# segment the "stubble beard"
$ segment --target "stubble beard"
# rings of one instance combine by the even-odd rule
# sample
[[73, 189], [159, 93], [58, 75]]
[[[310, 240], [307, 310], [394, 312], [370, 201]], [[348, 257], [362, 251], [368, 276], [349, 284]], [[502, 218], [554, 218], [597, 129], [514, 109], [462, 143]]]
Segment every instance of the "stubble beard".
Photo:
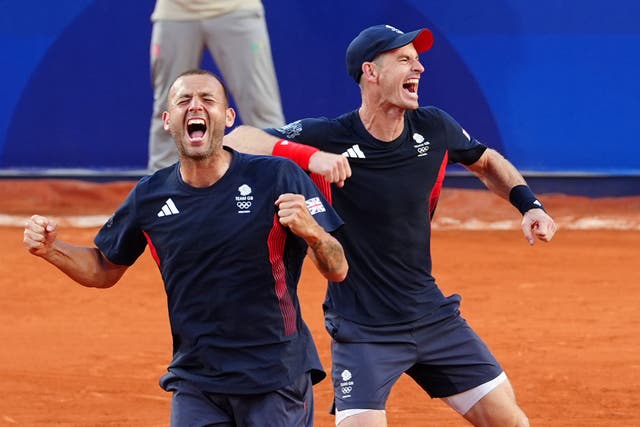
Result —
[[204, 144], [205, 151], [190, 152], [189, 148], [190, 142], [182, 129], [178, 130], [172, 130], [171, 134], [176, 142], [180, 157], [183, 159], [189, 159], [195, 161], [202, 161], [211, 158], [217, 151], [221, 149], [224, 133], [224, 129], [220, 130], [215, 127], [215, 131], [210, 129]]

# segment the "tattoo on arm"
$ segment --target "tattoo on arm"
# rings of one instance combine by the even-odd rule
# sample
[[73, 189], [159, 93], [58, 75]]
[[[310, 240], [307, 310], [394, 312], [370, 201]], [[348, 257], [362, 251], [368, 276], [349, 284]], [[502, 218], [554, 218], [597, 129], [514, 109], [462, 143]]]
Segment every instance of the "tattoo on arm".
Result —
[[333, 236], [327, 235], [327, 237], [316, 241], [309, 245], [310, 251], [309, 253], [319, 271], [327, 278], [333, 281], [342, 281], [346, 274], [347, 264], [343, 249], [339, 242]]

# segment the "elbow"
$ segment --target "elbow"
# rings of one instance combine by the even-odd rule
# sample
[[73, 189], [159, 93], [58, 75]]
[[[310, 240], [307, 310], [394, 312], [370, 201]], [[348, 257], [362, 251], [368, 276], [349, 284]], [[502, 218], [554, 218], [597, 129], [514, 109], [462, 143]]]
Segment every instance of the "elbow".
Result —
[[98, 252], [99, 266], [90, 276], [89, 283], [84, 286], [104, 289], [113, 287], [120, 279], [128, 268], [128, 266], [116, 264], [111, 262], [100, 252]]
[[71, 276], [76, 282], [82, 286], [89, 288], [104, 289], [111, 288], [116, 284], [118, 280], [110, 277], [99, 277], [95, 276], [91, 277], [75, 277]]
[[346, 261], [346, 259], [341, 265], [340, 267], [333, 270], [325, 275], [325, 277], [329, 280], [333, 282], [341, 282], [345, 280], [347, 276], [348, 272], [348, 265]]
[[90, 284], [85, 285], [85, 286], [93, 288], [101, 289], [105, 289], [113, 287], [117, 282], [118, 281], [102, 281], [100, 282], [94, 282]]

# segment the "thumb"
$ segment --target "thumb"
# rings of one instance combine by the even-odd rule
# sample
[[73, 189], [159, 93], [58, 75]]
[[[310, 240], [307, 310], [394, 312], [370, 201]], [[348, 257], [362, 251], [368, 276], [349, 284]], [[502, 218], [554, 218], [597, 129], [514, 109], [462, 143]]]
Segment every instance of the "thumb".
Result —
[[533, 229], [538, 227], [536, 222], [528, 224], [530, 223], [523, 224], [522, 230], [523, 229], [524, 236], [529, 243], [530, 245], [534, 245], [535, 241], [535, 239]]

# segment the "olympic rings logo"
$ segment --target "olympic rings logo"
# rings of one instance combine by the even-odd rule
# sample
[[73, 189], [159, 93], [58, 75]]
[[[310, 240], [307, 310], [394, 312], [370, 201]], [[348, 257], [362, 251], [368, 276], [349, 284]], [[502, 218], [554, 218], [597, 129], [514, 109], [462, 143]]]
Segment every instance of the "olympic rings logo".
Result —
[[352, 387], [350, 386], [345, 386], [347, 387], [342, 387], [342, 392], [343, 394], [347, 394], [351, 393], [352, 389]]
[[237, 207], [242, 210], [245, 210], [250, 208], [252, 203], [247, 201], [243, 201], [241, 202], [237, 202]]

